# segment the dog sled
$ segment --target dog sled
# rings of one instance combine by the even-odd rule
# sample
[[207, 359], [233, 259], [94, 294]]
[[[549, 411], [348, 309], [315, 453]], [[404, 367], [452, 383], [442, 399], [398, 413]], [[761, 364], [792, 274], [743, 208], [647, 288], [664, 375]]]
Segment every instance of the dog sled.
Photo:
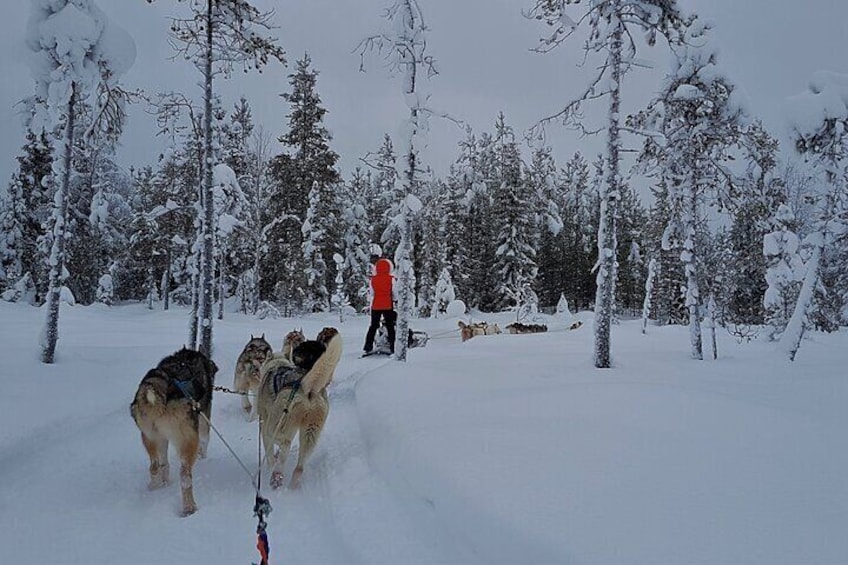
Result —
[[[381, 356], [387, 356], [392, 354], [391, 347], [388, 338], [388, 333], [385, 325], [381, 325], [378, 329], [374, 342], [374, 348], [369, 352], [363, 353], [360, 357]], [[418, 348], [426, 346], [430, 338], [428, 334], [423, 331], [410, 329], [408, 332], [407, 346], [409, 349]]]

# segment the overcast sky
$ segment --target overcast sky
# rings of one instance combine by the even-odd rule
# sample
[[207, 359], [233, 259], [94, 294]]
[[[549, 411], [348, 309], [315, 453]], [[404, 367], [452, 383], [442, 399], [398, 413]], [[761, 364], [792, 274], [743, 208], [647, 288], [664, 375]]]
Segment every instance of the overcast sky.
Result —
[[[567, 43], [545, 56], [528, 51], [537, 42], [541, 26], [520, 16], [533, 0], [419, 0], [431, 30], [428, 37], [430, 53], [437, 59], [441, 74], [431, 81], [432, 106], [467, 122], [478, 132], [491, 130], [498, 111], [503, 111], [518, 134], [568, 102], [585, 86], [586, 69], [576, 67], [582, 56], [580, 42]], [[379, 147], [384, 131], [395, 136], [408, 110], [404, 107], [400, 83], [375, 64], [365, 73], [359, 72], [359, 57], [353, 52], [361, 39], [381, 26], [380, 17], [389, 0], [255, 0], [257, 7], [275, 10], [276, 33], [288, 55], [290, 66], [270, 65], [263, 74], [238, 75], [218, 83], [226, 108], [244, 94], [253, 106], [255, 121], [276, 137], [284, 131], [287, 108], [279, 94], [288, 89], [287, 77], [298, 58], [308, 51], [319, 74], [318, 90], [329, 113], [325, 123], [334, 136], [331, 146], [340, 154], [345, 175], [362, 155]], [[845, 42], [848, 35], [848, 0], [679, 0], [682, 7], [715, 21], [714, 39], [720, 47], [720, 62], [729, 76], [747, 92], [752, 110], [778, 135], [784, 132], [783, 107], [786, 98], [803, 90], [816, 69], [848, 73]], [[200, 99], [199, 74], [188, 62], [168, 60], [172, 52], [167, 40], [168, 15], [185, 14], [185, 6], [172, 0], [99, 0], [99, 5], [135, 38], [138, 51], [136, 63], [123, 80], [128, 87], [154, 92], [179, 90]], [[27, 0], [6, 1], [0, 27], [0, 60], [3, 66], [0, 87], [0, 182], [5, 182], [13, 171], [24, 133], [14, 104], [32, 92], [33, 82], [23, 61], [23, 37], [30, 4]], [[152, 119], [139, 108], [133, 108], [118, 158], [125, 166], [153, 164], [161, 147]], [[625, 110], [635, 110], [649, 100], [669, 62], [667, 48], [645, 49], [640, 56], [655, 63], [654, 71], [636, 71], [625, 79]], [[430, 146], [425, 157], [441, 175], [453, 159], [462, 133], [453, 123], [435, 120], [431, 124]], [[552, 128], [548, 137], [560, 166], [577, 149], [590, 157], [602, 149], [604, 139], [582, 139], [564, 128]]]

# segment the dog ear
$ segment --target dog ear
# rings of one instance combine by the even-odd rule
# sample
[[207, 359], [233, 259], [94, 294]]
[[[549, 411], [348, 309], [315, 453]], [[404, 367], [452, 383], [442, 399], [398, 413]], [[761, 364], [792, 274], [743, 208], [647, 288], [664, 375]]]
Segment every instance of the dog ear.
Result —
[[252, 340], [256, 338], [254, 336], [251, 332], [250, 337], [251, 335], [250, 339]]
[[261, 336], [261, 339], [265, 339], [265, 333], [263, 332]]
[[208, 372], [210, 376], [214, 376], [217, 373], [218, 369], [217, 365], [210, 359], [206, 359], [207, 368], [207, 372]]

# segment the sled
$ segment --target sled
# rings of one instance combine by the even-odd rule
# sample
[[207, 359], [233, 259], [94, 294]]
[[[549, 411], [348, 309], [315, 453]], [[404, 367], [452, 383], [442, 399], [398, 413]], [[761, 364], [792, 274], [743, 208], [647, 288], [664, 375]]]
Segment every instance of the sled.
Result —
[[[361, 355], [362, 358], [378, 355], [379, 356], [387, 356], [392, 355], [388, 341], [386, 326], [381, 325], [375, 337], [374, 347], [371, 352], [366, 352]], [[422, 347], [426, 346], [429, 340], [429, 335], [423, 331], [417, 331], [409, 329], [408, 334], [407, 347], [410, 349]]]

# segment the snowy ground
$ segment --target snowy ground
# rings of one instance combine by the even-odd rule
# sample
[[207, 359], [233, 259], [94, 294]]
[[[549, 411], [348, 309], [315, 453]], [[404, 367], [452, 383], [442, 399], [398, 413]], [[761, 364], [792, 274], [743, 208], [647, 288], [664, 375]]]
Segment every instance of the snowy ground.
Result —
[[[848, 564], [848, 332], [812, 336], [791, 365], [767, 342], [740, 345], [722, 332], [719, 361], [689, 361], [686, 328], [653, 328], [643, 337], [636, 321], [613, 327], [614, 370], [593, 370], [591, 319], [582, 329], [527, 336], [497, 335], [460, 342], [454, 319], [414, 322], [435, 337], [426, 348], [411, 350], [406, 365], [377, 357], [358, 359], [366, 323], [361, 317], [340, 325], [347, 348], [331, 388], [331, 414], [300, 491], [268, 492], [274, 508], [268, 526], [272, 564], [485, 564], [576, 563], [671, 564], [698, 563]], [[195, 466], [195, 496], [201, 510], [190, 518], [178, 518], [179, 486], [147, 492], [147, 461], [128, 407], [140, 377], [160, 359], [180, 347], [187, 330], [185, 311], [151, 312], [139, 306], [62, 308], [56, 365], [39, 363], [37, 341], [44, 310], [0, 302], [0, 564], [148, 564], [163, 563], [246, 564], [257, 560], [250, 480], [219, 439], [213, 437], [208, 457]], [[215, 327], [218, 383], [230, 387], [235, 359], [250, 335], [264, 332], [276, 349], [288, 330], [300, 326], [312, 337], [323, 325], [337, 325], [332, 317], [260, 321], [233, 314]], [[216, 392], [212, 421], [251, 470], [258, 459], [257, 426], [241, 417], [238, 397]], [[507, 314], [488, 318], [508, 322]]]

